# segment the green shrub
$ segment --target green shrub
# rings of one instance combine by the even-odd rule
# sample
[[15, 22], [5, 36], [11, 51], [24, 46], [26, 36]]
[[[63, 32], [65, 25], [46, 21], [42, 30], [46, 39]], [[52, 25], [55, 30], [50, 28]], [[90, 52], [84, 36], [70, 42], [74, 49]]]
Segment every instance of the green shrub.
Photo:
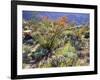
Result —
[[66, 58], [66, 62], [65, 60], [66, 63], [61, 63], [61, 65], [67, 64], [65, 65], [67, 66], [74, 65], [75, 64], [78, 57], [77, 56], [76, 49], [72, 46], [70, 42], [68, 42], [64, 47], [60, 48], [59, 49], [55, 51], [55, 54], [56, 56], [61, 55], [65, 57]]
[[36, 59], [42, 58], [44, 56], [48, 54], [48, 50], [46, 49], [41, 48], [37, 49], [34, 53], [33, 51], [31, 56], [35, 58]]

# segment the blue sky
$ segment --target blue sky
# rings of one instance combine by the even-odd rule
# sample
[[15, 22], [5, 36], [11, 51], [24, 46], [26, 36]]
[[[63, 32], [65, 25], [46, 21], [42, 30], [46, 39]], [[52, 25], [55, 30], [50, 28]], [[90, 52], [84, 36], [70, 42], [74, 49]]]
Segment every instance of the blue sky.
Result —
[[73, 22], [73, 21], [78, 25], [89, 23], [89, 16], [90, 18], [89, 14], [83, 13], [70, 13], [64, 12], [66, 13], [62, 12], [42, 12], [44, 11], [41, 12], [37, 11], [39, 12], [31, 11], [23, 11], [23, 19], [26, 20], [30, 20], [32, 17], [33, 16], [40, 18], [42, 16], [48, 16], [49, 18], [50, 19], [55, 20], [60, 17], [62, 16], [66, 16], [67, 17], [69, 22]]

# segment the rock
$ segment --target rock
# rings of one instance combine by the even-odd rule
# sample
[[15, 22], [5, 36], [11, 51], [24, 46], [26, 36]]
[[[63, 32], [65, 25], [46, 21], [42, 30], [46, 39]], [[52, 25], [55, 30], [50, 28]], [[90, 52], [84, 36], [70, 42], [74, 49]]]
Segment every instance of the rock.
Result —
[[32, 30], [27, 30], [23, 31], [24, 35], [27, 35], [25, 34], [30, 35], [32, 32]]
[[23, 44], [24, 43], [32, 45], [33, 44], [33, 40], [32, 36], [28, 35], [26, 35], [23, 40]]
[[30, 39], [24, 42], [27, 44], [28, 44], [32, 45], [33, 43], [33, 39]]

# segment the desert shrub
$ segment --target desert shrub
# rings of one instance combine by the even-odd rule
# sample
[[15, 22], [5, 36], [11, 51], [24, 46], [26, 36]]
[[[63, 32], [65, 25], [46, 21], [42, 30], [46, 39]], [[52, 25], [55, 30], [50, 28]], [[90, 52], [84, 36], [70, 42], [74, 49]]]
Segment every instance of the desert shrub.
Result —
[[39, 66], [40, 67], [46, 68], [47, 67], [65, 67], [66, 65], [66, 58], [63, 56], [54, 56], [56, 55], [52, 56], [52, 58], [48, 58], [45, 62], [45, 60], [40, 61]]
[[44, 59], [39, 62], [38, 67], [41, 68], [45, 68], [52, 67], [51, 62], [51, 58], [48, 58], [48, 60], [44, 60]]
[[[63, 61], [67, 63], [62, 63], [64, 62], [60, 63], [63, 65], [66, 64], [67, 66], [74, 65], [73, 63], [75, 63], [77, 59], [77, 55], [76, 50], [71, 44], [69, 41], [64, 47], [62, 47], [55, 51], [55, 55], [58, 56], [59, 55], [63, 55], [63, 58], [66, 58], [66, 61]], [[59, 60], [59, 59], [58, 58], [58, 60]]]
[[65, 58], [62, 54], [62, 56], [57, 56], [58, 62], [58, 67], [65, 67], [66, 65], [66, 56]]
[[75, 59], [71, 58], [63, 57], [65, 56], [61, 55], [57, 56], [53, 55], [52, 58], [48, 58], [47, 61], [42, 60], [44, 61], [40, 61], [39, 66], [39, 67], [43, 68], [50, 67], [62, 67], [71, 66], [75, 66], [75, 61], [76, 63]]
[[71, 55], [68, 53], [73, 52], [71, 53], [76, 54], [76, 49], [72, 46], [70, 41], [63, 46], [64, 47], [59, 48], [55, 51], [55, 55], [62, 55], [66, 56]]
[[43, 48], [40, 48], [38, 49], [34, 52], [32, 52], [32, 55], [31, 55], [33, 59], [34, 59], [38, 60], [42, 58], [48, 54], [48, 50]]
[[89, 62], [88, 64], [87, 59], [78, 59], [76, 63], [76, 66], [85, 66], [89, 65]]
[[57, 24], [54, 24], [51, 20], [51, 22], [47, 20], [48, 21], [41, 21], [39, 24], [39, 26], [36, 32], [35, 32], [31, 35], [36, 38], [34, 39], [37, 40], [38, 43], [44, 48], [49, 48], [47, 49], [52, 50], [58, 47], [61, 43], [62, 42], [60, 42], [62, 38], [60, 37], [63, 36], [63, 31], [67, 30], [66, 29], [66, 27], [61, 28], [63, 27]]

